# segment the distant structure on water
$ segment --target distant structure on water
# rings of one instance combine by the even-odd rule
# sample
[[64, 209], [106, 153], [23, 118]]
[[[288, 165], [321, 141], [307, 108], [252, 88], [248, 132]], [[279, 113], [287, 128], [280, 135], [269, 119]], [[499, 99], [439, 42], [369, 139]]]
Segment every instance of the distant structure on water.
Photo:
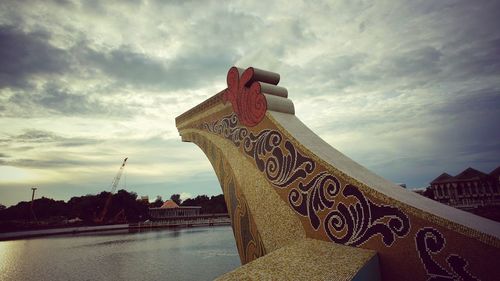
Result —
[[447, 173], [443, 173], [432, 181], [427, 189], [426, 193], [432, 196], [434, 200], [461, 209], [471, 209], [484, 206], [500, 206], [500, 167], [487, 174], [470, 167], [453, 177]]
[[182, 218], [193, 217], [199, 216], [201, 207], [199, 206], [178, 206], [175, 202], [171, 200], [166, 200], [161, 207], [153, 208], [149, 208], [149, 216], [152, 221], [165, 221]]

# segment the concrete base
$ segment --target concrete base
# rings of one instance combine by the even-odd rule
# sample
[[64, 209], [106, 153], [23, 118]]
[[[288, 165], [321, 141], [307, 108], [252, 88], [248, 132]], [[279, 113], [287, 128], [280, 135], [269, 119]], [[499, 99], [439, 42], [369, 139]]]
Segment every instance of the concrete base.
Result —
[[372, 280], [377, 281], [381, 280], [380, 276], [378, 256], [375, 251], [345, 246], [313, 239], [304, 239], [287, 246], [286, 246], [253, 261], [231, 272], [227, 273], [216, 279], [220, 281], [225, 280]]

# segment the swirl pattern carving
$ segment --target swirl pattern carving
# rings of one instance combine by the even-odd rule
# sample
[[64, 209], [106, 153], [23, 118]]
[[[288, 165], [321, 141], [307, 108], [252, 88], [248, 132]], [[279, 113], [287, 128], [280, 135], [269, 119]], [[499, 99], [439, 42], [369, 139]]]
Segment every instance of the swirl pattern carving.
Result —
[[[225, 198], [232, 221], [237, 246], [243, 264], [267, 254], [262, 238], [274, 249], [274, 238], [293, 240], [303, 236], [376, 251], [380, 261], [379, 266], [381, 278], [388, 280], [495, 280], [500, 271], [496, 261], [500, 258], [498, 228], [490, 223], [475, 222], [471, 224], [466, 223], [474, 217], [453, 215], [451, 210], [417, 198], [407, 192], [386, 186], [381, 190], [375, 186], [383, 182], [362, 174], [351, 173], [316, 154], [309, 144], [317, 143], [302, 125], [294, 122], [285, 123], [295, 111], [286, 89], [279, 86], [279, 74], [254, 68], [240, 69], [232, 67], [227, 74], [227, 88], [177, 118], [176, 124], [183, 141], [193, 141], [203, 149], [212, 163], [223, 188]], [[287, 211], [296, 215], [294, 225], [286, 224], [282, 225], [302, 228], [300, 236], [283, 230], [276, 222], [277, 216], [270, 219], [264, 216], [285, 205], [289, 207]], [[277, 196], [279, 202], [265, 199], [263, 194], [255, 194], [263, 187], [273, 189], [270, 195]], [[250, 207], [259, 213], [259, 229], [253, 219]], [[310, 139], [304, 144], [294, 137], [300, 131], [301, 137]], [[251, 195], [252, 201], [246, 201], [245, 194]], [[321, 151], [328, 151], [328, 146], [320, 147]], [[229, 101], [231, 105], [221, 106]], [[266, 235], [261, 237], [259, 231]]]
[[358, 246], [371, 237], [375, 235], [381, 235], [383, 243], [387, 246], [392, 245], [396, 236], [400, 237], [406, 235], [409, 231], [410, 226], [406, 215], [396, 208], [390, 206], [378, 205], [370, 201], [353, 185], [347, 185], [342, 192], [345, 198], [353, 198], [355, 203], [347, 205], [340, 201], [336, 209], [332, 211], [325, 217], [326, 225], [325, 230], [331, 240], [337, 243], [354, 246]]
[[313, 178], [312, 180], [305, 184], [301, 182], [299, 183], [298, 188], [292, 188], [289, 193], [288, 199], [290, 204], [295, 211], [304, 216], [308, 216], [312, 227], [316, 230], [318, 230], [320, 226], [320, 220], [317, 214], [321, 210], [332, 208], [334, 204], [334, 198], [338, 193], [340, 189], [340, 183], [336, 178], [329, 174], [322, 172]]
[[446, 259], [446, 261], [451, 270], [450, 272], [440, 265], [433, 259], [431, 255], [439, 253], [445, 247], [446, 241], [442, 234], [437, 230], [431, 227], [424, 227], [417, 232], [415, 240], [418, 253], [422, 263], [429, 277], [427, 281], [461, 280], [468, 281], [477, 281], [479, 279], [468, 272], [466, 268], [468, 263], [465, 259], [458, 255], [454, 254], [450, 254]]
[[390, 206], [374, 204], [356, 186], [348, 185], [342, 190], [341, 184], [337, 177], [317, 165], [314, 160], [306, 156], [279, 132], [275, 130], [266, 129], [254, 134], [245, 127], [238, 126], [238, 115], [231, 114], [213, 122], [200, 124], [200, 128], [219, 135], [229, 140], [237, 147], [241, 147], [244, 153], [253, 159], [257, 168], [263, 173], [272, 185], [279, 189], [288, 190], [288, 202], [295, 212], [304, 217], [308, 218], [310, 224], [314, 230], [322, 229], [332, 241], [343, 244], [357, 246], [364, 243], [374, 236], [379, 235], [386, 246], [392, 245], [396, 238], [406, 236], [410, 229], [409, 218], [402, 212], [396, 208]]

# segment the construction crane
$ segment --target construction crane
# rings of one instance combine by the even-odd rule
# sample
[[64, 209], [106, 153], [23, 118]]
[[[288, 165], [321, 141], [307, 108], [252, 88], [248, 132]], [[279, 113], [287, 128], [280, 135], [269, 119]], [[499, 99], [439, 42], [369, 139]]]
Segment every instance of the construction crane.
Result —
[[120, 167], [118, 172], [114, 178], [111, 184], [111, 191], [108, 197], [105, 202], [105, 204], [100, 214], [94, 221], [99, 224], [102, 223], [107, 213], [109, 205], [110, 205], [112, 198], [113, 194], [115, 191], [117, 187], [123, 172], [128, 157], [126, 157], [123, 161], [122, 165]]

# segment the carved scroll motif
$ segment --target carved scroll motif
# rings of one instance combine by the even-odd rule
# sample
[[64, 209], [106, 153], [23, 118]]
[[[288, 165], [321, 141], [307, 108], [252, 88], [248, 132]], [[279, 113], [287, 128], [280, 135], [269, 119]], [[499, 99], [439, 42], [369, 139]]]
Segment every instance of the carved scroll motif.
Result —
[[[203, 123], [200, 128], [219, 135], [229, 140], [237, 147], [242, 147], [245, 154], [252, 158], [256, 166], [276, 188], [289, 190], [288, 199], [290, 205], [299, 215], [307, 217], [314, 230], [322, 229], [332, 241], [348, 245], [359, 246], [375, 235], [382, 237], [382, 242], [387, 246], [392, 245], [396, 237], [402, 237], [408, 234], [410, 227], [409, 218], [397, 208], [385, 205], [378, 205], [371, 201], [356, 187], [352, 185], [346, 185], [342, 191], [340, 182], [336, 176], [321, 168], [310, 158], [306, 156], [300, 151], [288, 140], [284, 139], [279, 131], [266, 129], [254, 134], [244, 127], [238, 126], [238, 119], [236, 115], [232, 114], [214, 122]], [[321, 221], [319, 213], [328, 210], [326, 215]], [[343, 198], [350, 198], [349, 203], [343, 203]]]
[[[286, 89], [278, 87], [279, 75], [252, 68], [244, 70], [234, 67], [229, 70], [227, 77], [227, 89], [217, 95], [214, 104], [230, 102], [233, 110], [232, 114], [220, 117], [221, 112], [227, 112], [227, 107], [212, 112], [189, 123], [184, 122], [182, 126], [209, 132], [227, 140], [223, 147], [233, 144], [255, 167], [274, 189], [283, 201], [299, 216], [307, 237], [326, 240], [341, 244], [369, 249], [377, 251], [381, 259], [382, 277], [392, 280], [405, 280], [409, 278], [433, 280], [479, 280], [478, 276], [489, 276], [481, 270], [479, 258], [469, 254], [472, 246], [466, 249], [456, 248], [456, 253], [452, 245], [447, 245], [444, 233], [451, 243], [459, 243], [456, 236], [463, 233], [426, 217], [434, 215], [429, 212], [412, 206], [360, 181], [345, 174], [332, 164], [321, 160], [293, 137], [277, 128], [280, 124], [273, 124], [272, 117], [263, 121], [267, 110], [294, 115], [293, 103], [287, 99]], [[223, 177], [228, 181], [223, 186], [225, 197], [230, 211], [238, 247], [244, 264], [266, 253], [262, 240], [253, 221], [244, 197], [229, 178]], [[404, 268], [415, 267], [417, 274], [398, 271], [400, 258]], [[228, 165], [221, 170], [231, 170]], [[488, 259], [488, 265], [495, 263]]]
[[467, 281], [478, 281], [479, 279], [469, 273], [466, 268], [468, 263], [465, 259], [458, 255], [454, 254], [450, 254], [446, 259], [446, 261], [451, 270], [451, 272], [447, 270], [436, 262], [431, 256], [437, 254], [445, 248], [446, 241], [442, 234], [437, 230], [431, 227], [425, 227], [418, 231], [415, 238], [417, 250], [422, 263], [429, 277], [428, 281], [460, 280]]
[[352, 185], [347, 185], [344, 189], [342, 193], [345, 198], [354, 198], [356, 203], [348, 204], [339, 201], [336, 210], [330, 211], [325, 219], [326, 224], [325, 228], [326, 232], [331, 240], [337, 243], [354, 246], [360, 245], [375, 235], [381, 235], [383, 243], [387, 246], [391, 246], [395, 240], [395, 237], [401, 237], [406, 235], [409, 231], [410, 226], [408, 217], [397, 208], [385, 205], [379, 205], [372, 202], [365, 197], [358, 188]]
[[228, 101], [232, 104], [233, 109], [241, 123], [251, 128], [261, 122], [268, 108], [268, 104], [264, 93], [271, 95], [286, 97], [287, 93], [285, 88], [277, 87], [280, 78], [279, 74], [251, 67], [245, 70], [235, 67], [231, 67], [228, 72], [227, 77], [227, 88], [222, 96], [224, 103]]

